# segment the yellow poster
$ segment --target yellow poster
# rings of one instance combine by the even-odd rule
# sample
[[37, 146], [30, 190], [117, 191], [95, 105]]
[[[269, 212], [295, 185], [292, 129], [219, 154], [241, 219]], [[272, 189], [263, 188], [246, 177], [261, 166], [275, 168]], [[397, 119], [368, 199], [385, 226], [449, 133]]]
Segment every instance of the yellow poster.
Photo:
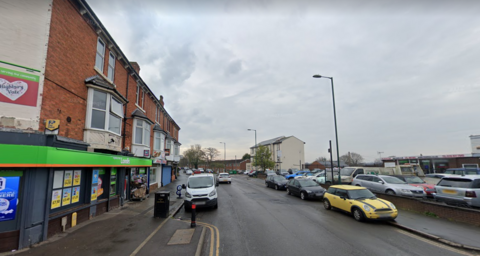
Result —
[[72, 198], [71, 202], [72, 204], [78, 202], [79, 200], [80, 191], [80, 187], [74, 187], [72, 191]]
[[74, 171], [73, 180], [73, 186], [79, 186], [81, 182], [81, 170], [76, 170]]
[[64, 190], [63, 188], [62, 202], [62, 206], [69, 205], [71, 201], [71, 188], [65, 188]]
[[65, 171], [64, 176], [64, 187], [67, 187], [72, 186], [72, 175], [73, 171]]
[[52, 191], [51, 209], [54, 209], [60, 207], [61, 203], [61, 198], [62, 190], [56, 190]]
[[96, 187], [92, 187], [91, 194], [91, 201], [93, 201], [97, 200], [97, 187], [95, 186]]

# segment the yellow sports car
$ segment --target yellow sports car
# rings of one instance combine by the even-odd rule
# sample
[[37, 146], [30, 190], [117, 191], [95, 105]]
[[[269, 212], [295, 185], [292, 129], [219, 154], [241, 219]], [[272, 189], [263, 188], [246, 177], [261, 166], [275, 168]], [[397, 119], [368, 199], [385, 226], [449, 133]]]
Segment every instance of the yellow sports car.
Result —
[[386, 200], [378, 198], [366, 188], [357, 186], [345, 185], [332, 185], [324, 195], [323, 203], [326, 210], [330, 210], [332, 207], [352, 214], [356, 221], [364, 221], [365, 219], [386, 220], [393, 220], [397, 217], [398, 212], [394, 204]]

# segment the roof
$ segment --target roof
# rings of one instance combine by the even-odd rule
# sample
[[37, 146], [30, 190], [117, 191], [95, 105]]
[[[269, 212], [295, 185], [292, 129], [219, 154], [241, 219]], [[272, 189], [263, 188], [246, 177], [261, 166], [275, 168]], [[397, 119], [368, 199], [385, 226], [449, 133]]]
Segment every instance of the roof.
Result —
[[115, 86], [104, 80], [104, 78], [98, 75], [94, 75], [85, 79], [85, 83], [88, 85], [89, 84], [97, 86], [105, 89], [110, 91], [115, 94], [116, 97], [121, 98], [119, 99], [123, 102], [121, 103], [127, 103], [128, 101], [121, 93], [116, 90]]
[[153, 123], [141, 110], [137, 108], [137, 109], [134, 110], [131, 115], [132, 117], [136, 117], [142, 119], [143, 119], [151, 124], [153, 124]]
[[280, 136], [267, 140], [263, 141], [258, 143], [256, 147], [255, 145], [249, 148], [253, 148], [272, 144], [277, 144], [281, 143], [286, 140], [293, 137], [299, 140], [299, 139], [294, 136], [287, 136], [289, 137], [284, 136]]
[[153, 128], [154, 131], [158, 131], [163, 133], [166, 134], [166, 133], [161, 127], [159, 124], [155, 124]]
[[354, 190], [367, 189], [364, 187], [357, 186], [347, 185], [334, 185], [330, 186], [330, 187], [342, 189], [349, 190]]

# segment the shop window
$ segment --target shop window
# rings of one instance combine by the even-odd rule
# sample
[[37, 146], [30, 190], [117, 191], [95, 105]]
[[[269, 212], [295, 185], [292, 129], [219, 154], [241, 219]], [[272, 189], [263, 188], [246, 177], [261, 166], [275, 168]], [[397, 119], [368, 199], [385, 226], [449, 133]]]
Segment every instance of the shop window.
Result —
[[13, 171], [5, 170], [0, 172], [0, 222], [14, 220], [16, 219], [18, 203], [19, 199], [20, 180], [23, 173], [22, 171]]
[[62, 209], [67, 206], [78, 204], [82, 202], [81, 193], [81, 188], [85, 186], [82, 183], [82, 170], [55, 170], [53, 183], [51, 205], [51, 209]]
[[151, 168], [150, 171], [150, 178], [149, 176], [150, 185], [153, 184], [157, 182], [156, 179], [156, 171], [157, 169], [155, 168]]
[[117, 170], [116, 168], [112, 168], [111, 170], [110, 183], [110, 196], [114, 196], [117, 195], [117, 187], [116, 183], [117, 179]]
[[92, 182], [91, 201], [93, 201], [108, 198], [108, 193], [107, 189], [111, 186], [111, 181], [109, 182], [105, 168], [94, 168], [92, 178]]
[[132, 168], [131, 173], [130, 187], [131, 189], [130, 194], [130, 198], [133, 199], [141, 199], [145, 198], [146, 192], [147, 177], [146, 172], [146, 168]]

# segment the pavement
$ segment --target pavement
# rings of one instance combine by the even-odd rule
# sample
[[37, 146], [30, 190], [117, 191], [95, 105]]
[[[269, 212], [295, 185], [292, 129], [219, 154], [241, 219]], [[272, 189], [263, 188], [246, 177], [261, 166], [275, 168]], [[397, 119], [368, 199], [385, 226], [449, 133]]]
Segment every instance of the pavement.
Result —
[[181, 220], [172, 218], [183, 207], [183, 199], [179, 199], [175, 193], [177, 186], [185, 183], [188, 177], [183, 173], [178, 179], [156, 191], [170, 191], [170, 206], [168, 218], [153, 218], [154, 210], [155, 195], [152, 191], [149, 197], [142, 201], [127, 201], [124, 206], [101, 215], [67, 230], [63, 233], [58, 234], [39, 244], [14, 252], [0, 253], [0, 256], [7, 255], [128, 255], [204, 255], [208, 249], [210, 230], [199, 224], [194, 228], [190, 228], [190, 220]]

